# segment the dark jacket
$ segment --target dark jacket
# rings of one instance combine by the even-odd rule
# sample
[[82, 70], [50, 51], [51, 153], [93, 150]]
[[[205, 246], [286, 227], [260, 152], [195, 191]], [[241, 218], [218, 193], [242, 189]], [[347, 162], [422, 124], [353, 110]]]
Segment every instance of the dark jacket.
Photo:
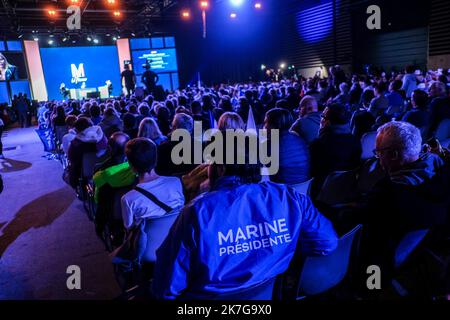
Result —
[[280, 139], [279, 143], [280, 147], [279, 154], [279, 170], [277, 174], [271, 178], [271, 181], [288, 184], [295, 184], [304, 182], [310, 179], [309, 151], [305, 141], [297, 135], [288, 131], [280, 132]]
[[322, 186], [321, 185], [327, 176], [334, 171], [345, 171], [354, 169], [360, 166], [362, 149], [360, 140], [350, 133], [350, 129], [349, 125], [342, 125], [338, 126], [330, 126], [323, 129], [320, 133], [319, 137], [310, 144], [311, 168], [311, 174], [315, 179], [315, 184]]
[[321, 112], [313, 112], [306, 115], [302, 118], [297, 119], [293, 125], [290, 130], [296, 132], [299, 136], [303, 138], [308, 145], [315, 139], [318, 137], [319, 133], [320, 124], [321, 116]]
[[450, 169], [438, 156], [429, 153], [423, 155], [419, 160], [406, 166], [402, 169], [381, 180], [369, 195], [367, 214], [368, 245], [370, 249], [366, 250], [374, 253], [372, 257], [372, 263], [388, 263], [388, 266], [392, 265], [392, 260], [394, 256], [394, 251], [402, 238], [407, 232], [424, 229], [435, 228], [446, 230], [448, 235], [448, 228], [443, 227], [448, 221], [450, 198]]

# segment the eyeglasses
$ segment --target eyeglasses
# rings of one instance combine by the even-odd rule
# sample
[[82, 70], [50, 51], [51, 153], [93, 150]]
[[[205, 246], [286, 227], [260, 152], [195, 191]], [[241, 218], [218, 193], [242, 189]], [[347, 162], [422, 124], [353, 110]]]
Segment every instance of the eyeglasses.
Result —
[[392, 150], [392, 147], [388, 147], [384, 148], [378, 149], [373, 149], [373, 153], [377, 159], [380, 158], [381, 153], [387, 151]]

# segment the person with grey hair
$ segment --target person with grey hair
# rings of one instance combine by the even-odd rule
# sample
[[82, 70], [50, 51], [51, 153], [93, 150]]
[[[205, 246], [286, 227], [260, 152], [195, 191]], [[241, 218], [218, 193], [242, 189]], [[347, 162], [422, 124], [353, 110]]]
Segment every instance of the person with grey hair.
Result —
[[386, 174], [385, 178], [381, 179], [369, 194], [366, 221], [368, 235], [365, 252], [369, 255], [366, 262], [370, 265], [374, 264], [380, 266], [387, 281], [394, 266], [395, 251], [400, 241], [408, 232], [425, 229], [435, 230], [441, 228], [448, 234], [448, 227], [444, 227], [448, 222], [450, 183], [450, 175], [448, 166], [437, 156], [431, 153], [421, 154], [422, 140], [419, 129], [411, 124], [404, 122], [389, 122], [378, 129], [376, 141], [376, 148], [374, 152]]
[[308, 145], [319, 136], [320, 122], [322, 113], [318, 111], [318, 103], [316, 99], [312, 96], [307, 95], [300, 101], [299, 112], [299, 118], [295, 121], [290, 130], [298, 135], [303, 138]]
[[332, 99], [330, 99], [330, 103], [335, 103], [340, 104], [345, 106], [346, 105], [350, 102], [350, 95], [349, 93], [350, 89], [349, 85], [345, 82], [344, 82], [339, 85], [339, 87], [340, 93], [335, 97]]
[[430, 105], [430, 120], [429, 125], [426, 137], [430, 138], [433, 136], [441, 121], [445, 119], [450, 119], [450, 98], [447, 94], [446, 87], [444, 83], [436, 81], [431, 84], [429, 91], [429, 95], [432, 99]]

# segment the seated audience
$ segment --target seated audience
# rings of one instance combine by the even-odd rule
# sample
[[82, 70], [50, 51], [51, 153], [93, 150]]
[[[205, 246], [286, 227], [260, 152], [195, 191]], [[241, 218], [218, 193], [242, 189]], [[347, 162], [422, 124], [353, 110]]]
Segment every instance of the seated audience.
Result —
[[98, 153], [106, 149], [107, 141], [100, 127], [93, 125], [90, 119], [81, 116], [75, 123], [76, 136], [72, 141], [68, 150], [69, 172], [70, 185], [74, 188], [76, 188], [81, 177], [82, 163], [84, 154], [89, 153]]
[[[263, 127], [269, 131], [269, 139], [270, 143], [279, 143], [279, 169], [277, 175], [271, 176], [271, 180], [275, 182], [289, 184], [298, 184], [306, 181], [310, 179], [309, 168], [309, 153], [308, 146], [302, 138], [295, 134], [289, 131], [293, 121], [291, 114], [287, 109], [272, 109], [267, 112]], [[279, 141], [274, 141], [270, 132], [275, 129], [279, 131]]]
[[427, 131], [427, 137], [432, 137], [436, 131], [441, 121], [445, 119], [450, 119], [450, 97], [448, 96], [445, 84], [441, 82], [433, 82], [430, 87], [429, 91], [429, 95], [431, 99], [430, 108], [430, 123], [429, 127]]
[[152, 118], [149, 117], [145, 118], [141, 121], [139, 126], [138, 137], [141, 137], [150, 139], [158, 146], [163, 143], [167, 141], [168, 141], [167, 137], [162, 134], [159, 128], [157, 122]]
[[123, 125], [122, 121], [118, 115], [117, 115], [116, 111], [112, 106], [108, 104], [104, 114], [104, 116], [102, 120], [99, 125], [102, 129], [106, 137], [110, 137], [113, 133], [119, 131], [123, 131]]
[[331, 173], [335, 171], [342, 171], [351, 170], [357, 168], [360, 164], [362, 149], [360, 139], [351, 134], [349, 122], [346, 114], [345, 107], [341, 105], [333, 104], [325, 109], [321, 119], [319, 137], [311, 143], [310, 147], [311, 165], [311, 174], [315, 179], [313, 183], [313, 194], [319, 191], [326, 177]]
[[375, 153], [388, 177], [378, 182], [370, 194], [367, 220], [368, 226], [368, 241], [369, 247], [364, 250], [369, 256], [369, 263], [379, 265], [384, 270], [387, 278], [393, 266], [394, 251], [399, 242], [407, 232], [418, 230], [438, 227], [443, 225], [447, 222], [449, 209], [450, 177], [448, 168], [439, 157], [431, 153], [421, 154], [422, 140], [419, 129], [409, 123], [401, 122], [391, 122], [378, 129]]
[[185, 207], [166, 239], [158, 250], [152, 290], [156, 298], [173, 299], [179, 298], [194, 299], [219, 299], [221, 295], [225, 295], [230, 299], [243, 299], [240, 291], [257, 286], [265, 287], [279, 275], [287, 270], [298, 246], [303, 249], [301, 255], [327, 255], [337, 247], [337, 236], [331, 223], [317, 211], [309, 198], [284, 185], [270, 182], [260, 183], [260, 166], [250, 164], [247, 156], [246, 163], [241, 165], [230, 164], [222, 165], [214, 164], [209, 167], [209, 178], [213, 186], [211, 191], [197, 198]]
[[127, 134], [131, 139], [133, 139], [137, 137], [138, 131], [136, 120], [136, 116], [134, 114], [130, 113], [125, 113], [123, 116], [123, 125], [124, 127], [123, 132]]
[[75, 129], [75, 122], [77, 121], [77, 117], [74, 115], [70, 115], [66, 117], [66, 124], [68, 131], [62, 138], [62, 147], [64, 154], [68, 155], [68, 152], [71, 141], [75, 139], [77, 133]]
[[384, 114], [387, 110], [389, 106], [389, 101], [385, 94], [386, 88], [385, 90], [385, 86], [384, 82], [379, 84], [375, 84], [374, 86], [374, 90], [375, 98], [371, 101], [369, 109], [369, 112], [376, 118], [379, 116]]
[[302, 138], [303, 138], [308, 145], [315, 139], [318, 137], [319, 133], [321, 112], [318, 111], [318, 104], [315, 98], [311, 96], [304, 96], [300, 103], [299, 110], [299, 118], [295, 121], [290, 130], [298, 134]]
[[122, 197], [122, 215], [125, 228], [129, 229], [139, 224], [142, 219], [164, 215], [166, 211], [148, 197], [145, 192], [150, 193], [160, 201], [171, 208], [176, 208], [184, 205], [184, 198], [182, 185], [180, 180], [175, 177], [167, 177], [156, 175], [155, 169], [157, 158], [157, 147], [150, 139], [142, 138], [136, 138], [127, 143], [125, 152], [130, 166], [134, 172], [138, 175], [139, 182], [136, 189], [129, 192]]
[[417, 89], [412, 93], [411, 101], [413, 109], [405, 113], [402, 119], [402, 121], [411, 123], [412, 124], [421, 130], [421, 132], [425, 132], [425, 129], [429, 127], [430, 114], [427, 108], [428, 106], [428, 97], [427, 93], [421, 90]]

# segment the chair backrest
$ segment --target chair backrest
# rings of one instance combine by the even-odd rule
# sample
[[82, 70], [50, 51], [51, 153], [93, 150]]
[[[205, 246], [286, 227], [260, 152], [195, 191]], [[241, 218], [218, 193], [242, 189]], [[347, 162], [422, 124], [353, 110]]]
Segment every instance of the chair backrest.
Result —
[[357, 188], [357, 184], [358, 180], [356, 171], [338, 171], [330, 174], [326, 179], [316, 199], [318, 201], [324, 204], [331, 206], [339, 204], [343, 204], [352, 202], [356, 200], [358, 196]]
[[88, 179], [92, 178], [94, 171], [95, 166], [98, 160], [97, 154], [92, 152], [87, 153], [83, 154], [82, 169], [82, 176], [83, 178]]
[[324, 256], [312, 256], [305, 259], [300, 275], [297, 292], [298, 298], [315, 295], [323, 293], [339, 284], [345, 277], [349, 268], [350, 262], [352, 255], [357, 255], [362, 228], [362, 225], [358, 225], [352, 230], [341, 238], [339, 239], [337, 248], [330, 255]]
[[424, 229], [422, 230], [418, 230], [407, 233], [402, 239], [397, 246], [394, 257], [394, 267], [397, 268], [401, 267], [416, 249], [419, 245], [424, 239], [429, 232], [429, 229]]
[[313, 179], [311, 179], [302, 183], [291, 185], [290, 186], [298, 192], [305, 195], [309, 195], [310, 194], [310, 190]]
[[119, 188], [112, 188], [112, 192], [113, 194], [112, 199], [112, 203], [110, 215], [109, 217], [114, 220], [121, 220], [122, 222], [121, 200], [123, 196], [134, 188], [134, 183], [133, 185]]
[[450, 138], [450, 119], [443, 119], [445, 120], [441, 121], [436, 131], [435, 136], [438, 140], [443, 141]]
[[372, 131], [367, 133], [363, 135], [361, 139], [362, 151], [361, 158], [362, 160], [366, 160], [371, 158], [374, 157], [373, 151], [375, 148], [376, 139], [377, 133], [376, 131]]
[[169, 213], [159, 217], [146, 219], [140, 223], [146, 223], [143, 227], [143, 234], [141, 235], [141, 239], [138, 240], [140, 249], [138, 255], [140, 261], [145, 263], [152, 262], [156, 262], [156, 252], [167, 236], [172, 226], [179, 215], [181, 208], [178, 208]]
[[62, 143], [62, 139], [64, 135], [68, 133], [68, 130], [67, 126], [55, 126], [55, 136], [56, 140], [58, 143]]

